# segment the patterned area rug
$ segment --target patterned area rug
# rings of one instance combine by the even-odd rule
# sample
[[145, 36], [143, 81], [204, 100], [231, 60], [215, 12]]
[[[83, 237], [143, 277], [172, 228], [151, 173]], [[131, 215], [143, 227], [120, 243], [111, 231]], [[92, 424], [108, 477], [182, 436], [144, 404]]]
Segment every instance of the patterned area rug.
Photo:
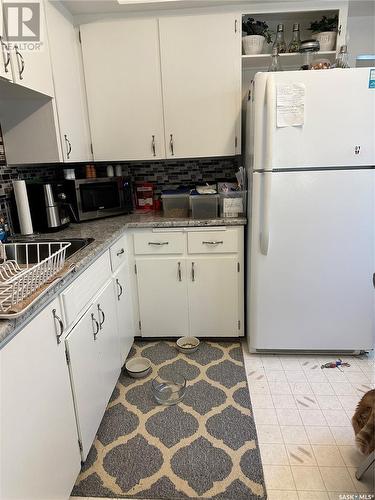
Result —
[[[130, 354], [148, 358], [153, 366], [153, 371], [146, 379], [133, 379], [123, 372], [114, 391], [95, 440], [72, 493], [73, 496], [161, 499], [212, 498], [225, 500], [266, 499], [263, 474], [240, 343], [202, 342], [198, 351], [188, 356], [180, 353], [175, 349], [173, 342], [158, 341], [154, 342], [136, 342]], [[157, 405], [151, 393], [151, 382], [158, 370], [163, 377], [177, 371], [186, 377], [188, 383], [185, 399], [177, 405], [168, 407]]]

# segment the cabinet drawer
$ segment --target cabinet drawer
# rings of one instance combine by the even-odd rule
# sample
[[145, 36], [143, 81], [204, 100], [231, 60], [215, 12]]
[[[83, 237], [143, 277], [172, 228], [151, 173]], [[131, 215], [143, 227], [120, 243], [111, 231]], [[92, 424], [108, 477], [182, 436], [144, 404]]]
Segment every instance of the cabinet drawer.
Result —
[[123, 235], [119, 240], [110, 247], [110, 255], [112, 271], [116, 271], [125, 261], [127, 257], [127, 246], [126, 235]]
[[85, 271], [65, 290], [61, 294], [62, 302], [64, 310], [67, 326], [71, 325], [78, 315], [85, 307], [104, 284], [111, 277], [111, 269], [110, 265], [109, 252], [107, 251], [100, 257]]
[[151, 232], [134, 234], [134, 248], [135, 254], [141, 255], [144, 254], [180, 254], [184, 253], [186, 237], [184, 233], [180, 232], [163, 233], [159, 232], [155, 233]]
[[188, 254], [201, 254], [224, 253], [238, 253], [238, 231], [229, 229], [224, 231], [207, 231], [188, 232]]

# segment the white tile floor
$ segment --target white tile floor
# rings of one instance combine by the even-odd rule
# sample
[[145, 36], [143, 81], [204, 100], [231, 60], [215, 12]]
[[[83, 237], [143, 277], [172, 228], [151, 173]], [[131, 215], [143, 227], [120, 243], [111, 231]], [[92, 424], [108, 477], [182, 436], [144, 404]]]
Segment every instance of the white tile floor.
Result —
[[[321, 365], [335, 358], [334, 356], [262, 355], [249, 354], [244, 344], [245, 364], [256, 424], [269, 500], [317, 500], [324, 499], [340, 500], [340, 494], [375, 493], [375, 478], [373, 473], [367, 473], [361, 482], [356, 480], [354, 472], [363, 459], [355, 447], [351, 419], [355, 408], [362, 395], [374, 386], [375, 372], [375, 363], [373, 355], [361, 359], [357, 357], [345, 358], [352, 366], [340, 369], [320, 369]], [[360, 496], [352, 496], [353, 500]]]
[[[358, 500], [362, 498], [355, 493], [375, 493], [375, 472], [368, 472], [360, 482], [355, 479], [355, 470], [363, 459], [354, 445], [354, 436], [350, 421], [357, 403], [364, 393], [374, 387], [375, 377], [375, 360], [373, 355], [361, 359], [357, 357], [345, 357], [352, 366], [341, 369], [320, 369], [321, 364], [336, 358], [332, 356], [262, 355], [249, 354], [244, 343], [244, 359], [257, 430], [268, 496], [268, 500], [339, 500], [343, 499]], [[371, 500], [375, 497], [363, 496], [367, 500]], [[344, 498], [343, 494], [353, 495]], [[80, 500], [77, 496], [71, 500]], [[99, 500], [86, 498], [84, 500]]]

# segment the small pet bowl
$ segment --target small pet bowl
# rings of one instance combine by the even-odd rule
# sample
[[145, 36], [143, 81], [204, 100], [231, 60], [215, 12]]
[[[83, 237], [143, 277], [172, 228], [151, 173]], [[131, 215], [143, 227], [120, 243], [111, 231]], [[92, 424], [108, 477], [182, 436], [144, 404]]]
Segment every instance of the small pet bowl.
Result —
[[144, 378], [150, 373], [151, 369], [151, 362], [147, 358], [141, 357], [135, 357], [130, 359], [130, 360], [126, 362], [125, 367], [129, 375], [134, 378]]
[[186, 389], [186, 378], [176, 372], [173, 376], [168, 379], [163, 377], [158, 374], [152, 382], [151, 390], [156, 400], [159, 404], [168, 406], [173, 405], [178, 403], [182, 400], [185, 395]]
[[186, 354], [193, 353], [199, 348], [200, 342], [196, 337], [181, 337], [176, 341], [177, 349], [181, 352]]

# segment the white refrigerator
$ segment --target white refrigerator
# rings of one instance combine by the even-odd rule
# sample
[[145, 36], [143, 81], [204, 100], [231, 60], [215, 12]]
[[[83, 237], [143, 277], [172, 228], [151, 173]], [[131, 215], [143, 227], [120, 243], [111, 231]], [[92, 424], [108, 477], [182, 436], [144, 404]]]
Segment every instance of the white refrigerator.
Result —
[[246, 156], [249, 178], [249, 206], [247, 304], [247, 334], [250, 351], [324, 351], [347, 352], [374, 349], [374, 310], [375, 162], [375, 93], [369, 68], [311, 71], [297, 71], [257, 74], [249, 93], [247, 121], [247, 149]]

